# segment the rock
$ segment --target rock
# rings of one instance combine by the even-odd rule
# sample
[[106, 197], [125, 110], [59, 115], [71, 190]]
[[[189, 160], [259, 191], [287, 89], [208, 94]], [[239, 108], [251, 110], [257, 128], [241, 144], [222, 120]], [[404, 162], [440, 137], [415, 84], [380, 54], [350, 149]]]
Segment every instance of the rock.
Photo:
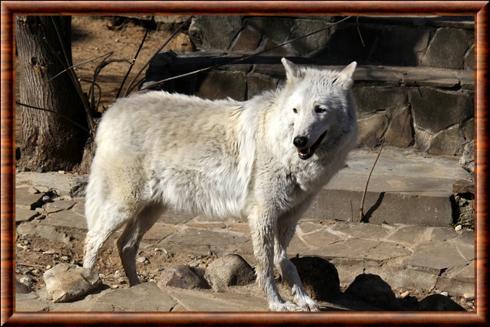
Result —
[[306, 291], [313, 299], [321, 301], [328, 301], [334, 299], [340, 295], [340, 284], [337, 270], [333, 264], [326, 260], [320, 257], [308, 256], [309, 257], [293, 258], [291, 260], [297, 269]]
[[245, 73], [238, 71], [211, 71], [206, 76], [199, 89], [198, 94], [201, 97], [209, 99], [224, 99], [229, 97], [235, 100], [244, 100], [246, 95], [246, 78]]
[[17, 293], [15, 296], [15, 312], [41, 312], [49, 310], [49, 303], [44, 300], [34, 292], [28, 293]]
[[422, 63], [426, 66], [459, 69], [463, 69], [464, 63], [464, 56], [469, 46], [473, 43], [472, 36], [464, 30], [453, 28], [440, 28], [436, 30], [430, 42], [424, 57], [422, 59]]
[[33, 284], [32, 279], [31, 277], [29, 281], [24, 278], [28, 276], [22, 276], [21, 278], [17, 279], [16, 280], [15, 292], [21, 294], [26, 294], [32, 292], [32, 288]]
[[229, 286], [249, 284], [255, 280], [255, 273], [253, 268], [240, 256], [236, 254], [229, 254], [216, 259], [208, 265], [204, 276], [215, 291], [222, 291]]
[[178, 265], [178, 266], [165, 269], [162, 273], [160, 277], [160, 281], [158, 282], [158, 286], [163, 289], [166, 286], [170, 286], [179, 288], [190, 289], [201, 288], [206, 289], [210, 288], [207, 282], [201, 275], [196, 268], [194, 268], [184, 265]]
[[432, 133], [436, 133], [447, 128], [454, 125], [461, 124], [473, 116], [474, 107], [473, 102], [473, 93], [462, 90], [456, 91], [451, 91], [426, 87], [409, 88], [409, 99], [411, 104], [414, 123], [415, 126]]
[[238, 35], [230, 49], [234, 52], [239, 52], [250, 53], [257, 49], [262, 37], [260, 33], [256, 30], [250, 26], [246, 26]]
[[75, 185], [71, 188], [69, 193], [71, 197], [84, 197], [86, 193], [86, 189], [88, 182], [89, 181], [81, 181], [80, 183]]
[[41, 192], [38, 189], [32, 186], [30, 186], [27, 191], [32, 194], [38, 194]]
[[265, 91], [271, 90], [276, 88], [277, 81], [271, 77], [263, 74], [253, 73], [247, 74], [247, 99], [249, 99], [256, 95], [263, 93]]
[[357, 141], [359, 145], [364, 145], [372, 148], [378, 145], [386, 129], [388, 122], [387, 117], [382, 113], [377, 113], [369, 117], [358, 120], [358, 128], [359, 128]]
[[242, 18], [238, 16], [198, 16], [193, 18], [188, 30], [189, 36], [196, 49], [201, 50], [227, 50], [234, 38], [242, 27]]
[[474, 43], [466, 53], [464, 60], [464, 69], [469, 70], [475, 70], [476, 68], [476, 59], [475, 50], [475, 46]]
[[406, 107], [393, 113], [391, 121], [385, 134], [385, 140], [387, 144], [399, 147], [407, 147], [411, 145], [414, 141], [413, 130], [411, 122], [411, 118], [410, 109]]
[[346, 295], [351, 296], [364, 301], [372, 305], [377, 306], [385, 310], [400, 310], [400, 305], [389, 284], [386, 283], [380, 276], [373, 274], [364, 274], [364, 273], [357, 276], [349, 286], [345, 292]]
[[406, 108], [409, 106], [407, 93], [404, 89], [391, 87], [375, 86], [354, 86], [353, 93], [360, 116], [373, 114], [380, 111], [393, 112]]
[[475, 299], [474, 294], [466, 293], [465, 294], [464, 292], [463, 297], [466, 301], [471, 301]]
[[431, 142], [427, 151], [429, 154], [442, 155], [458, 155], [462, 153], [463, 149], [464, 139], [461, 134], [459, 126], [455, 125], [439, 132], [431, 138]]
[[425, 298], [419, 302], [418, 306], [418, 310], [423, 311], [465, 311], [464, 308], [452, 300], [448, 297], [440, 294], [434, 294]]
[[474, 173], [475, 165], [474, 145], [474, 141], [472, 139], [472, 141], [465, 144], [464, 143], [463, 152], [459, 160], [459, 163], [463, 169], [473, 174]]
[[20, 206], [16, 206], [15, 211], [15, 218], [17, 223], [19, 223], [29, 221], [35, 218], [40, 215], [37, 211], [32, 210], [28, 207]]
[[44, 273], [43, 278], [45, 282], [48, 296], [53, 302], [68, 302], [80, 299], [86, 295], [99, 289], [102, 284], [97, 273], [93, 272], [91, 273], [87, 270], [78, 266], [65, 263], [61, 263], [50, 269]]

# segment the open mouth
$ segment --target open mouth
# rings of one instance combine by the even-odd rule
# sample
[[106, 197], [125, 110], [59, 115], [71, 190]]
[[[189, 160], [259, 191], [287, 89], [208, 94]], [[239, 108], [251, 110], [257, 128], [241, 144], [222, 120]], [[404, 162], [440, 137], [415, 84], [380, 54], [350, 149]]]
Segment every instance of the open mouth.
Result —
[[318, 147], [319, 146], [326, 135], [327, 133], [327, 131], [325, 131], [317, 140], [311, 147], [307, 147], [300, 149], [298, 149], [298, 155], [300, 159], [305, 160], [309, 159], [315, 152]]

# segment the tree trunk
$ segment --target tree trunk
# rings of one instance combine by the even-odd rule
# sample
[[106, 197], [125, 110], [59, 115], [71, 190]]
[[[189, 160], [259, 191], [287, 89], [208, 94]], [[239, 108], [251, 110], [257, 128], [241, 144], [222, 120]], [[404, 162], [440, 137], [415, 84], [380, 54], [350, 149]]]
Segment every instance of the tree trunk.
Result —
[[21, 125], [20, 141], [21, 157], [17, 164], [18, 168], [22, 170], [44, 171], [55, 170], [70, 170], [81, 161], [85, 143], [89, 135], [86, 116], [82, 101], [68, 71], [51, 80], [49, 80], [72, 64], [71, 47], [71, 18], [59, 16], [17, 16], [16, 23], [16, 43], [18, 54], [19, 73], [17, 77], [20, 103], [55, 111], [51, 112], [19, 106]]

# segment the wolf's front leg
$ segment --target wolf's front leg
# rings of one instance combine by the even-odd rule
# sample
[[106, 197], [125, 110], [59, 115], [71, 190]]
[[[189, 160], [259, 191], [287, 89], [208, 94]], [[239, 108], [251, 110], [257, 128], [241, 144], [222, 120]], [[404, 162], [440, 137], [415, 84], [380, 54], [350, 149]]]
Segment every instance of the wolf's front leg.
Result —
[[276, 266], [280, 272], [283, 280], [285, 280], [290, 287], [294, 297], [294, 301], [303, 311], [319, 311], [319, 306], [305, 291], [301, 280], [295, 265], [287, 258], [287, 247], [294, 234], [297, 222], [304, 209], [302, 208], [298, 208], [282, 216], [281, 216], [278, 222], [275, 243], [275, 250], [274, 261]]
[[277, 216], [270, 212], [256, 208], [248, 218], [251, 232], [254, 254], [257, 260], [256, 272], [258, 285], [264, 290], [270, 311], [297, 311], [302, 310], [298, 306], [290, 302], [284, 301], [279, 294], [276, 285], [273, 274], [274, 242], [274, 232], [276, 229]]

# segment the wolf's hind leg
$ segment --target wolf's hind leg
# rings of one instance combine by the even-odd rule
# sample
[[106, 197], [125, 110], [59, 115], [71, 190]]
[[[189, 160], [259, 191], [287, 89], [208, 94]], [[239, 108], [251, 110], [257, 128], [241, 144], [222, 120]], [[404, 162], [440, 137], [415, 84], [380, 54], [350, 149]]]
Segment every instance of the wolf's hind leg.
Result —
[[274, 233], [276, 226], [277, 217], [270, 213], [256, 208], [252, 214], [248, 217], [250, 226], [254, 253], [258, 263], [256, 270], [258, 285], [264, 290], [270, 310], [275, 311], [297, 311], [301, 309], [298, 306], [290, 302], [285, 302], [281, 297], [277, 289], [273, 274], [274, 242]]
[[130, 286], [139, 284], [139, 279], [137, 275], [136, 264], [136, 256], [140, 242], [145, 233], [152, 227], [162, 214], [164, 210], [162, 206], [155, 204], [153, 204], [146, 207], [135, 217], [126, 226], [123, 233], [117, 241], [117, 246], [121, 260], [125, 273], [128, 278]]
[[277, 236], [275, 240], [275, 247], [274, 262], [282, 277], [291, 288], [295, 303], [303, 310], [308, 311], [319, 311], [319, 306], [306, 292], [295, 265], [290, 261], [287, 255], [287, 247], [294, 234], [299, 215], [302, 214], [303, 210], [299, 211], [294, 211], [280, 217], [277, 228]]

